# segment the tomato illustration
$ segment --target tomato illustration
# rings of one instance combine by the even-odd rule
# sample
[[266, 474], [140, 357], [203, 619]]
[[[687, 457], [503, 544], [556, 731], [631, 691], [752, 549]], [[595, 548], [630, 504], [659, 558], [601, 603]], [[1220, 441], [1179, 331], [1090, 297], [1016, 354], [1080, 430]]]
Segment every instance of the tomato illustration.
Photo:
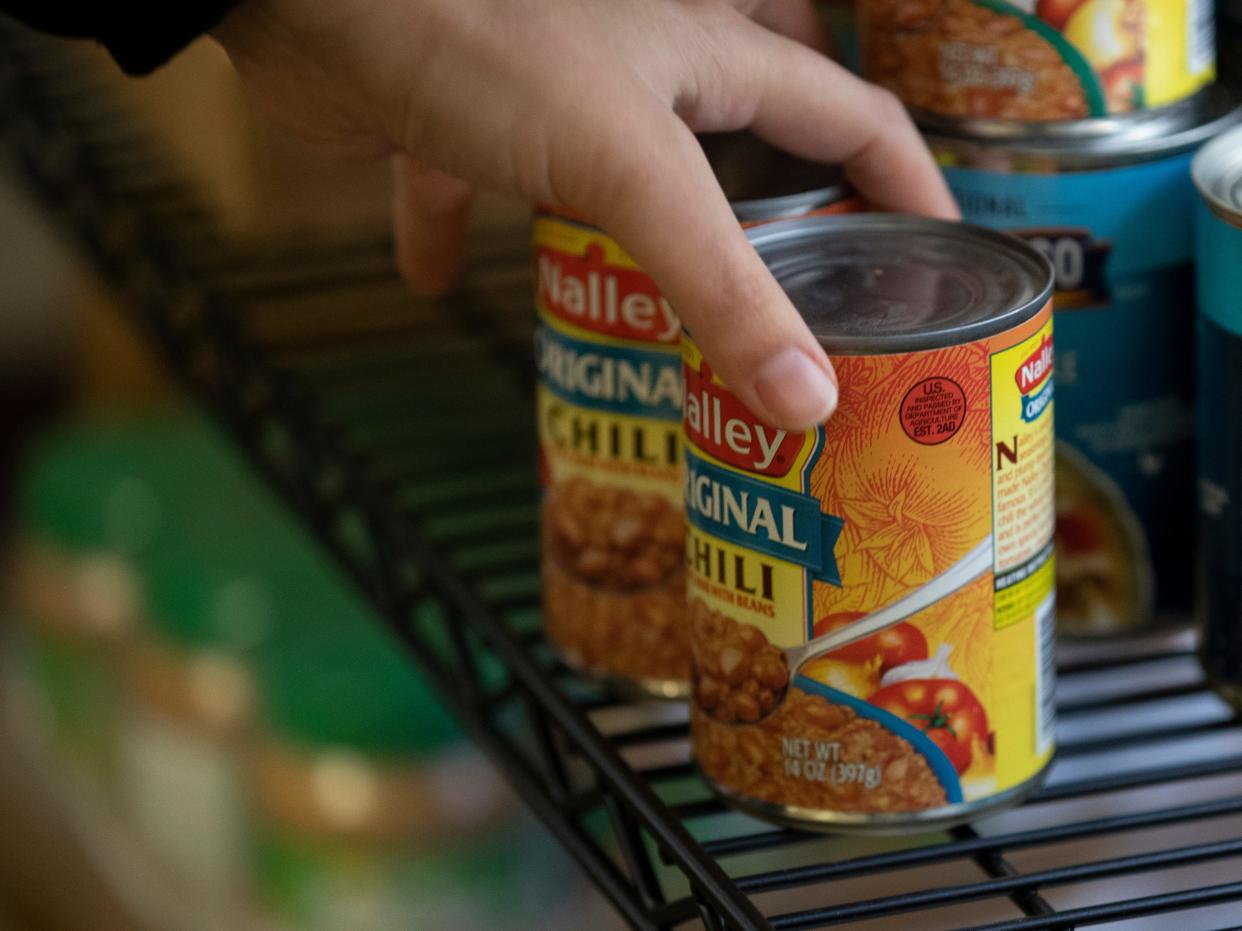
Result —
[[1060, 512], [1056, 515], [1055, 536], [1057, 545], [1060, 551], [1078, 554], [1090, 552], [1100, 549], [1104, 541], [1105, 532], [1097, 516], [1091, 513], [1081, 510], [1077, 512], [1072, 511]]
[[1083, 0], [1037, 0], [1035, 7], [1035, 13], [1038, 18], [1043, 20], [1055, 29], [1061, 30], [1074, 12], [1083, 4]]
[[[862, 665], [880, 657], [879, 673], [882, 674], [892, 668], [913, 661], [927, 659], [929, 655], [926, 638], [916, 626], [902, 622], [833, 651], [826, 655], [848, 663]], [[849, 624], [866, 616], [864, 612], [844, 612], [819, 618], [814, 625], [814, 636], [819, 637]]]
[[870, 703], [907, 721], [922, 730], [945, 754], [959, 774], [966, 772], [972, 761], [973, 741], [977, 738], [986, 744], [989, 731], [985, 709], [967, 685], [952, 679], [913, 679], [882, 687], [869, 698]]

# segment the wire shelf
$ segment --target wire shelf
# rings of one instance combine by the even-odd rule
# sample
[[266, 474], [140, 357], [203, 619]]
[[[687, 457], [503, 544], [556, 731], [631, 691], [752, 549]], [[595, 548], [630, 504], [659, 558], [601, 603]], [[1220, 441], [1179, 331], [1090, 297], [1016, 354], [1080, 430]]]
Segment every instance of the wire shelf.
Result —
[[475, 739], [633, 928], [666, 930], [698, 921], [708, 929], [923, 928], [1063, 929], [1093, 925], [1189, 929], [1242, 923], [1242, 721], [1205, 686], [1189, 634], [1061, 652], [1057, 762], [1046, 786], [1017, 809], [947, 832], [904, 838], [850, 840], [775, 828], [727, 810], [696, 777], [688, 758], [685, 710], [666, 705], [629, 705], [570, 674], [547, 650], [540, 633], [529, 265], [525, 232], [481, 238], [462, 289], [442, 301], [415, 301], [394, 275], [387, 241], [301, 246], [238, 246], [216, 233], [210, 213], [68, 45], [0, 24], [0, 122], [20, 174], [81, 242], [161, 348], [170, 367], [217, 417], [366, 593]]

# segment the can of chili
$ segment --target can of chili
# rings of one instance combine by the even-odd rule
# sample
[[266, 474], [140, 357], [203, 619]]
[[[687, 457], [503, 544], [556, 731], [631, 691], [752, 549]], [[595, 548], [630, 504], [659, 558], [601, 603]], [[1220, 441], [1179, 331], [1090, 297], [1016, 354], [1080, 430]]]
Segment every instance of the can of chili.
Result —
[[1208, 676], [1231, 702], [1242, 708], [1242, 460], [1242, 275], [1242, 128], [1235, 128], [1203, 147], [1193, 162], [1193, 179], [1201, 196], [1196, 212], [1195, 231], [1198, 295], [1198, 346], [1199, 428], [1198, 432], [1199, 514], [1205, 565], [1205, 624], [1201, 653]]
[[[537, 327], [535, 336], [537, 423], [543, 488], [541, 569], [545, 628], [550, 642], [571, 666], [632, 691], [675, 699], [687, 695], [690, 655], [684, 619], [683, 522], [680, 481], [681, 443], [680, 322], [653, 282], [606, 233], [554, 209], [540, 209], [534, 222]], [[837, 167], [807, 163], [765, 145], [746, 133], [703, 137], [703, 146], [740, 221], [747, 225], [789, 216], [858, 209], [858, 202]]]
[[708, 367], [689, 333], [683, 339], [687, 591], [694, 669], [691, 710], [693, 753], [700, 771], [725, 799], [764, 818], [805, 826], [868, 833], [922, 830], [968, 819], [1024, 796], [1037, 785], [1053, 754], [1054, 629], [1051, 267], [1035, 248], [998, 232], [944, 221], [874, 215], [793, 220], [751, 231], [752, 242], [832, 359], [840, 379], [839, 409], [825, 424], [801, 434], [761, 424]]
[[1189, 97], [1213, 81], [1215, 67], [1214, 6], [1211, 0], [1036, 0], [1032, 3], [1003, 0], [861, 0], [859, 7], [864, 76], [894, 91], [907, 105], [924, 114], [983, 120], [1051, 121], [1130, 113], [1172, 104]]
[[1123, 130], [1101, 133], [1096, 126], [1063, 125], [1051, 133], [1032, 126], [1021, 136], [983, 139], [938, 132], [927, 138], [968, 221], [1002, 229], [1025, 239], [1051, 259], [1056, 275], [1058, 439], [1056, 462], [1058, 630], [1062, 636], [1093, 637], [1144, 633], [1192, 621], [1195, 589], [1193, 319], [1186, 314], [1187, 298], [1193, 293], [1192, 226], [1195, 197], [1188, 167], [1199, 145], [1238, 119], [1235, 95], [1215, 86], [1192, 106], [1146, 115]]

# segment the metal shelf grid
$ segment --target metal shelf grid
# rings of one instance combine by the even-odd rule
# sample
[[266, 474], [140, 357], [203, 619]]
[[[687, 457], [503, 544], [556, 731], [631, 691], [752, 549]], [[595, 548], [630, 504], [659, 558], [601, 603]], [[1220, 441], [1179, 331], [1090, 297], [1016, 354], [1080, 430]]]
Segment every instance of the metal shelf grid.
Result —
[[12, 164], [79, 240], [159, 345], [171, 368], [215, 414], [367, 594], [471, 734], [632, 927], [671, 929], [699, 921], [708, 929], [911, 928], [1067, 928], [1091, 925], [1213, 927], [1242, 923], [1242, 721], [1206, 688], [1187, 636], [1062, 654], [1058, 762], [1047, 785], [1024, 806], [969, 827], [918, 837], [851, 841], [778, 829], [727, 811], [695, 777], [687, 752], [685, 712], [672, 706], [631, 706], [570, 675], [548, 652], [539, 633], [535, 462], [530, 363], [530, 283], [524, 232], [481, 240], [461, 291], [440, 302], [416, 301], [402, 289], [383, 240], [314, 247], [239, 245], [217, 235], [209, 212], [68, 45], [0, 23], [0, 119]]

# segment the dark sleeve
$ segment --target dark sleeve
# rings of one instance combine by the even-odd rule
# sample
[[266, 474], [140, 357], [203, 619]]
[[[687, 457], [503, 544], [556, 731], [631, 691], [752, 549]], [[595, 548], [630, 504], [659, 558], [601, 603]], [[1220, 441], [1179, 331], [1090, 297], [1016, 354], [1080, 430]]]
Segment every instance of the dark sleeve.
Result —
[[136, 75], [148, 73], [161, 65], [197, 37], [218, 24], [239, 0], [121, 0], [115, 3], [104, 0], [0, 0], [0, 9], [39, 30], [66, 36], [95, 39], [105, 46], [125, 72]]

